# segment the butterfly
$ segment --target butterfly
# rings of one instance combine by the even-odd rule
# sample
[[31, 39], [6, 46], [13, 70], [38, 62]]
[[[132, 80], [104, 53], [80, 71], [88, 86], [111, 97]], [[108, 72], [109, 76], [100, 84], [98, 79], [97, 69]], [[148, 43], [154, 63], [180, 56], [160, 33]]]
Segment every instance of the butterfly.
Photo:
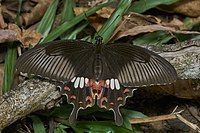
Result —
[[68, 103], [73, 104], [73, 109], [69, 118], [69, 123], [73, 123], [76, 121], [79, 109], [86, 109], [87, 107], [91, 107], [96, 103], [100, 108], [104, 108], [108, 110], [113, 110], [115, 122], [119, 126], [123, 124], [123, 119], [119, 109], [119, 107], [125, 104], [127, 97], [131, 97], [135, 88], [154, 85], [162, 85], [174, 82], [177, 78], [177, 74], [173, 66], [167, 61], [159, 55], [144, 48], [127, 43], [114, 43], [102, 44], [102, 37], [98, 36], [97, 35], [95, 44], [89, 42], [78, 40], [67, 40], [50, 42], [42, 45], [38, 45], [21, 55], [16, 62], [15, 71], [37, 76], [60, 82], [63, 94], [67, 96]]

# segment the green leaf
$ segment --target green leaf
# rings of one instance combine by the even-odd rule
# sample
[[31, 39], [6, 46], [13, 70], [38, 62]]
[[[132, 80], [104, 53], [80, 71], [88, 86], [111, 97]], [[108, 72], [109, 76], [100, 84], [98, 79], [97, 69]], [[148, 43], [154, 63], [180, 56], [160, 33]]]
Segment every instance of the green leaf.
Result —
[[[75, 14], [73, 9], [75, 6], [75, 4], [74, 0], [65, 0], [64, 3], [64, 7], [61, 13], [61, 24], [63, 24], [63, 23], [68, 21], [74, 18], [75, 16]], [[68, 39], [74, 39], [76, 38], [76, 34], [74, 33], [72, 34], [70, 33], [74, 31], [72, 27], [71, 29], [68, 30], [60, 36], [61, 40]]]
[[67, 22], [65, 22], [61, 25], [59, 26], [53, 31], [45, 38], [44, 39], [42, 42], [43, 43], [47, 42], [52, 41], [58, 37], [66, 31], [68, 30], [80, 22], [87, 17], [93, 14], [97, 11], [106, 6], [107, 6], [113, 2], [113, 0], [110, 0], [106, 3], [104, 3], [96, 6], [81, 14], [77, 16], [73, 19]]
[[193, 37], [192, 40], [200, 40], [200, 35]]
[[167, 5], [169, 5], [179, 1], [180, 0], [140, 0], [135, 2], [132, 4], [132, 5], [129, 9], [129, 11], [133, 12], [142, 13], [150, 9], [162, 4]]
[[9, 91], [11, 88], [11, 86], [13, 81], [13, 77], [14, 67], [17, 57], [17, 49], [15, 43], [11, 42], [13, 43], [9, 43], [8, 46], [5, 60], [4, 73], [3, 86], [3, 90], [2, 90], [4, 93]]
[[131, 110], [129, 109], [120, 109], [121, 112], [123, 116], [130, 118], [128, 119], [137, 118], [142, 118], [147, 117], [147, 116], [140, 112]]
[[42, 34], [43, 38], [45, 38], [48, 34], [51, 29], [52, 26], [55, 18], [57, 8], [59, 0], [54, 0], [48, 8], [43, 17], [41, 21], [40, 22], [39, 26], [37, 27], [36, 31]]
[[76, 39], [76, 35], [82, 31], [89, 23], [88, 22], [84, 22], [84, 23], [77, 27], [75, 30], [71, 31], [71, 33], [68, 33], [68, 30], [67, 32], [68, 34], [63, 38], [61, 39]]
[[[120, 21], [121, 21], [122, 17], [129, 7], [130, 7], [132, 0], [121, 0], [116, 9], [112, 14], [111, 16], [102, 27], [95, 36], [101, 36], [103, 39], [103, 43], [107, 43], [112, 35], [117, 26]], [[93, 40], [94, 43], [95, 39], [95, 37]]]
[[21, 25], [20, 22], [20, 17], [22, 5], [23, 0], [18, 0], [19, 4], [17, 14], [15, 21], [18, 26]]
[[68, 133], [63, 129], [71, 128], [62, 124], [58, 124], [54, 130], [54, 133]]
[[39, 117], [35, 116], [28, 116], [32, 119], [33, 125], [34, 133], [46, 133], [45, 128], [42, 122]]
[[92, 132], [99, 133], [133, 133], [133, 131], [125, 128], [122, 126], [118, 126], [114, 124], [116, 123], [110, 122], [104, 121], [106, 122], [94, 121], [89, 122], [87, 121], [81, 121], [83, 122], [78, 122], [76, 126], [72, 126], [72, 128], [73, 128], [75, 132], [80, 133], [78, 132], [83, 132], [94, 133]]
[[124, 119], [124, 121], [123, 126], [128, 129], [131, 130], [133, 130], [132, 127], [131, 123], [129, 121], [130, 119], [135, 118], [141, 118], [148, 117], [140, 112], [136, 111], [135, 111], [128, 109], [120, 109], [121, 112]]
[[188, 34], [178, 34], [174, 33], [174, 35], [175, 35], [177, 40], [180, 42], [186, 41], [191, 39], [196, 35]]
[[168, 33], [163, 31], [155, 31], [157, 32], [148, 33], [142, 36], [137, 38], [138, 39], [133, 40], [133, 44], [135, 45], [139, 45], [152, 44], [157, 44], [155, 45], [160, 44], [166, 43], [174, 37], [172, 36]]
[[63, 105], [59, 106], [61, 107], [57, 107], [49, 114], [52, 116], [57, 117], [61, 117], [67, 119], [68, 119], [70, 115], [73, 108], [71, 107], [74, 107], [70, 104], [65, 104]]

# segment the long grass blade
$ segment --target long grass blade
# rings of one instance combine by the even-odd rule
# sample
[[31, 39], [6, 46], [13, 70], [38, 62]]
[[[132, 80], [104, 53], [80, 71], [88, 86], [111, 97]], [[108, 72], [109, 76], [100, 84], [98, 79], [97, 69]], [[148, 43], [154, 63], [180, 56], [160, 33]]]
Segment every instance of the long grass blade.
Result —
[[[75, 7], [75, 3], [74, 0], [65, 0], [64, 5], [64, 7], [61, 13], [61, 24], [65, 22], [69, 21], [75, 17], [75, 14], [73, 8]], [[76, 38], [76, 34], [72, 34], [74, 35], [70, 34], [74, 31], [74, 28], [72, 28], [68, 30], [60, 36], [61, 40], [68, 39], [74, 39]]]
[[57, 8], [59, 0], [54, 0], [49, 7], [43, 17], [41, 21], [40, 22], [40, 23], [37, 28], [36, 31], [42, 34], [43, 38], [45, 38], [48, 34], [51, 29], [52, 26], [55, 18]]
[[104, 3], [90, 9], [84, 13], [81, 14], [77, 16], [73, 19], [68, 22], [63, 23], [63, 24], [58, 27], [47, 36], [42, 42], [43, 43], [51, 41], [55, 39], [65, 32], [66, 31], [74, 26], [80, 22], [88, 16], [92, 15], [93, 14], [97, 11], [106, 6], [107, 6], [113, 2], [113, 0], [109, 0], [108, 2]]
[[3, 86], [3, 93], [7, 92], [11, 89], [11, 85], [13, 80], [13, 75], [14, 67], [17, 56], [16, 45], [14, 43], [10, 43], [7, 50], [5, 61], [4, 71]]
[[[127, 10], [131, 5], [132, 0], [121, 0], [119, 4], [118, 5], [118, 6], [111, 16], [102, 27], [95, 36], [101, 36], [103, 39], [103, 43], [107, 43], [112, 35], [112, 34], [116, 28], [119, 22], [121, 21], [122, 17]], [[95, 41], [94, 39], [93, 41]]]

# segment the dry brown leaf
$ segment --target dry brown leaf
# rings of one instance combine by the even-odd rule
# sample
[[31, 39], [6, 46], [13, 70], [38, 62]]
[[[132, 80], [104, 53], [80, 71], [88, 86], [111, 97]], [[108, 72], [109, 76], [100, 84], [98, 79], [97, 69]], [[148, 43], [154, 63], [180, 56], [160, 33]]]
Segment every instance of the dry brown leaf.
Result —
[[[20, 21], [20, 24], [25, 24], [25, 26], [26, 26], [30, 25], [40, 20], [44, 14], [52, 0], [39, 0], [37, 4], [30, 1], [24, 1], [22, 5], [21, 12], [21, 16], [19, 17]], [[8, 22], [15, 22], [17, 12], [19, 3], [17, 2], [19, 1], [8, 2], [4, 1], [6, 2], [3, 2], [2, 9], [3, 17], [10, 21]]]
[[76, 7], [74, 8], [74, 12], [77, 16], [78, 15], [82, 13], [85, 12], [90, 8], [82, 7]]
[[34, 46], [37, 44], [38, 44], [38, 43], [42, 37], [42, 35], [34, 30], [28, 30], [30, 29], [24, 30], [23, 28], [22, 33], [22, 37], [20, 42], [23, 44], [23, 47], [29, 47], [30, 43], [33, 47]]
[[166, 27], [159, 25], [156, 24], [154, 25], [138, 26], [132, 28], [126, 31], [125, 31], [118, 33], [117, 37], [114, 39], [118, 39], [121, 38], [125, 36], [132, 35], [130, 36], [135, 36], [139, 34], [144, 33], [158, 31], [165, 31], [177, 33], [186, 34], [195, 34], [199, 35], [200, 33], [200, 32], [190, 31], [185, 31], [177, 30], [174, 28], [170, 27]]
[[11, 30], [15, 31], [17, 34], [17, 40], [19, 40], [22, 44], [24, 48], [29, 47], [29, 45], [35, 46], [40, 40], [42, 36], [42, 35], [34, 30], [28, 30], [30, 29], [25, 30], [23, 29], [21, 30], [17, 25], [13, 24], [9, 24], [8, 28]]
[[89, 1], [88, 4], [90, 7], [93, 7], [99, 4], [100, 3], [104, 2], [106, 0], [92, 0], [94, 1]]
[[17, 33], [15, 31], [11, 30], [0, 30], [0, 43], [8, 42], [12, 42], [17, 40]]
[[13, 31], [17, 33], [17, 40], [20, 40], [21, 36], [21, 29], [15, 24], [8, 24], [8, 29]]
[[7, 25], [4, 21], [2, 13], [1, 3], [0, 5], [0, 29], [2, 29], [6, 27]]
[[162, 22], [162, 25], [168, 27], [175, 27], [176, 29], [183, 30], [188, 30], [188, 29], [182, 21], [175, 17], [169, 22], [167, 24], [166, 22]]
[[24, 22], [26, 26], [29, 25], [30, 25], [40, 20], [43, 16], [49, 6], [52, 1], [53, 0], [42, 0], [38, 1], [38, 4], [34, 7], [33, 8], [30, 13], [23, 13], [22, 15]]
[[[96, 15], [99, 17], [105, 18], [109, 18], [112, 13], [113, 13], [114, 9], [115, 8], [107, 7], [103, 7], [102, 9], [96, 12]], [[78, 15], [87, 11], [89, 8], [85, 7], [75, 7], [74, 10], [75, 14]], [[87, 15], [86, 17], [88, 17]]]
[[158, 18], [154, 16], [150, 15], [144, 15], [136, 13], [133, 13], [133, 12], [125, 16], [124, 17], [123, 19], [119, 25], [116, 29], [115, 32], [114, 31], [112, 38], [111, 36], [112, 40], [118, 39], [117, 38], [118, 34], [119, 34], [135, 27], [139, 26], [143, 26], [155, 24], [160, 24], [161, 22], [162, 21]]
[[[112, 13], [114, 10], [114, 8], [109, 7], [105, 7], [100, 10], [96, 12], [97, 13], [93, 15], [89, 17], [90, 16], [86, 16], [88, 20], [90, 22], [90, 26], [91, 24], [96, 30], [97, 31], [101, 28], [107, 18], [109, 18]], [[89, 8], [81, 7], [77, 7], [73, 9], [75, 10], [74, 11], [76, 15], [78, 15], [82, 13], [87, 11]]]
[[109, 7], [103, 7], [102, 9], [96, 12], [98, 16], [102, 17], [103, 18], [109, 18], [114, 11], [116, 9]]
[[[11, 24], [13, 22], [14, 23], [16, 17], [16, 13], [13, 12], [8, 10], [7, 9], [6, 7], [2, 5], [1, 8], [2, 6], [2, 14], [5, 19], [6, 17], [6, 21], [7, 19]], [[20, 18], [20, 20], [21, 20], [21, 19]]]
[[192, 17], [196, 17], [200, 16], [200, 0], [180, 0], [180, 1], [174, 4], [170, 5], [162, 5], [157, 8], [159, 9], [164, 10], [164, 11], [172, 13], [178, 13], [188, 16]]

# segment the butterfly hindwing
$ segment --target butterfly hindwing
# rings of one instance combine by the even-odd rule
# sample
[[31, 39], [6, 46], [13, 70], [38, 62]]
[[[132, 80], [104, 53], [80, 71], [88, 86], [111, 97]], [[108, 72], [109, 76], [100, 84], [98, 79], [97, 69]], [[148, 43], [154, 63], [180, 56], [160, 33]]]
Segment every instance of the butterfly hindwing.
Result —
[[76, 120], [77, 119], [78, 111], [81, 109], [85, 109], [94, 105], [95, 103], [95, 99], [93, 97], [91, 89], [88, 85], [89, 84], [85, 82], [90, 82], [85, 80], [89, 78], [78, 77], [73, 79], [75, 81], [72, 81], [63, 86], [63, 91], [62, 91], [67, 97], [68, 104], [69, 103], [74, 105], [72, 106], [74, 106], [69, 118], [69, 122], [73, 124]]
[[97, 103], [100, 108], [104, 108], [108, 110], [112, 110], [114, 112], [114, 116], [115, 122], [117, 125], [122, 125], [123, 123], [123, 119], [121, 114], [119, 110], [119, 107], [124, 105], [126, 101], [127, 96], [128, 97], [131, 97], [133, 95], [133, 91], [136, 90], [132, 88], [128, 88], [121, 86], [120, 89], [112, 89], [108, 86], [104, 86], [106, 87], [102, 87], [102, 91], [99, 96], [98, 94], [97, 101]]

